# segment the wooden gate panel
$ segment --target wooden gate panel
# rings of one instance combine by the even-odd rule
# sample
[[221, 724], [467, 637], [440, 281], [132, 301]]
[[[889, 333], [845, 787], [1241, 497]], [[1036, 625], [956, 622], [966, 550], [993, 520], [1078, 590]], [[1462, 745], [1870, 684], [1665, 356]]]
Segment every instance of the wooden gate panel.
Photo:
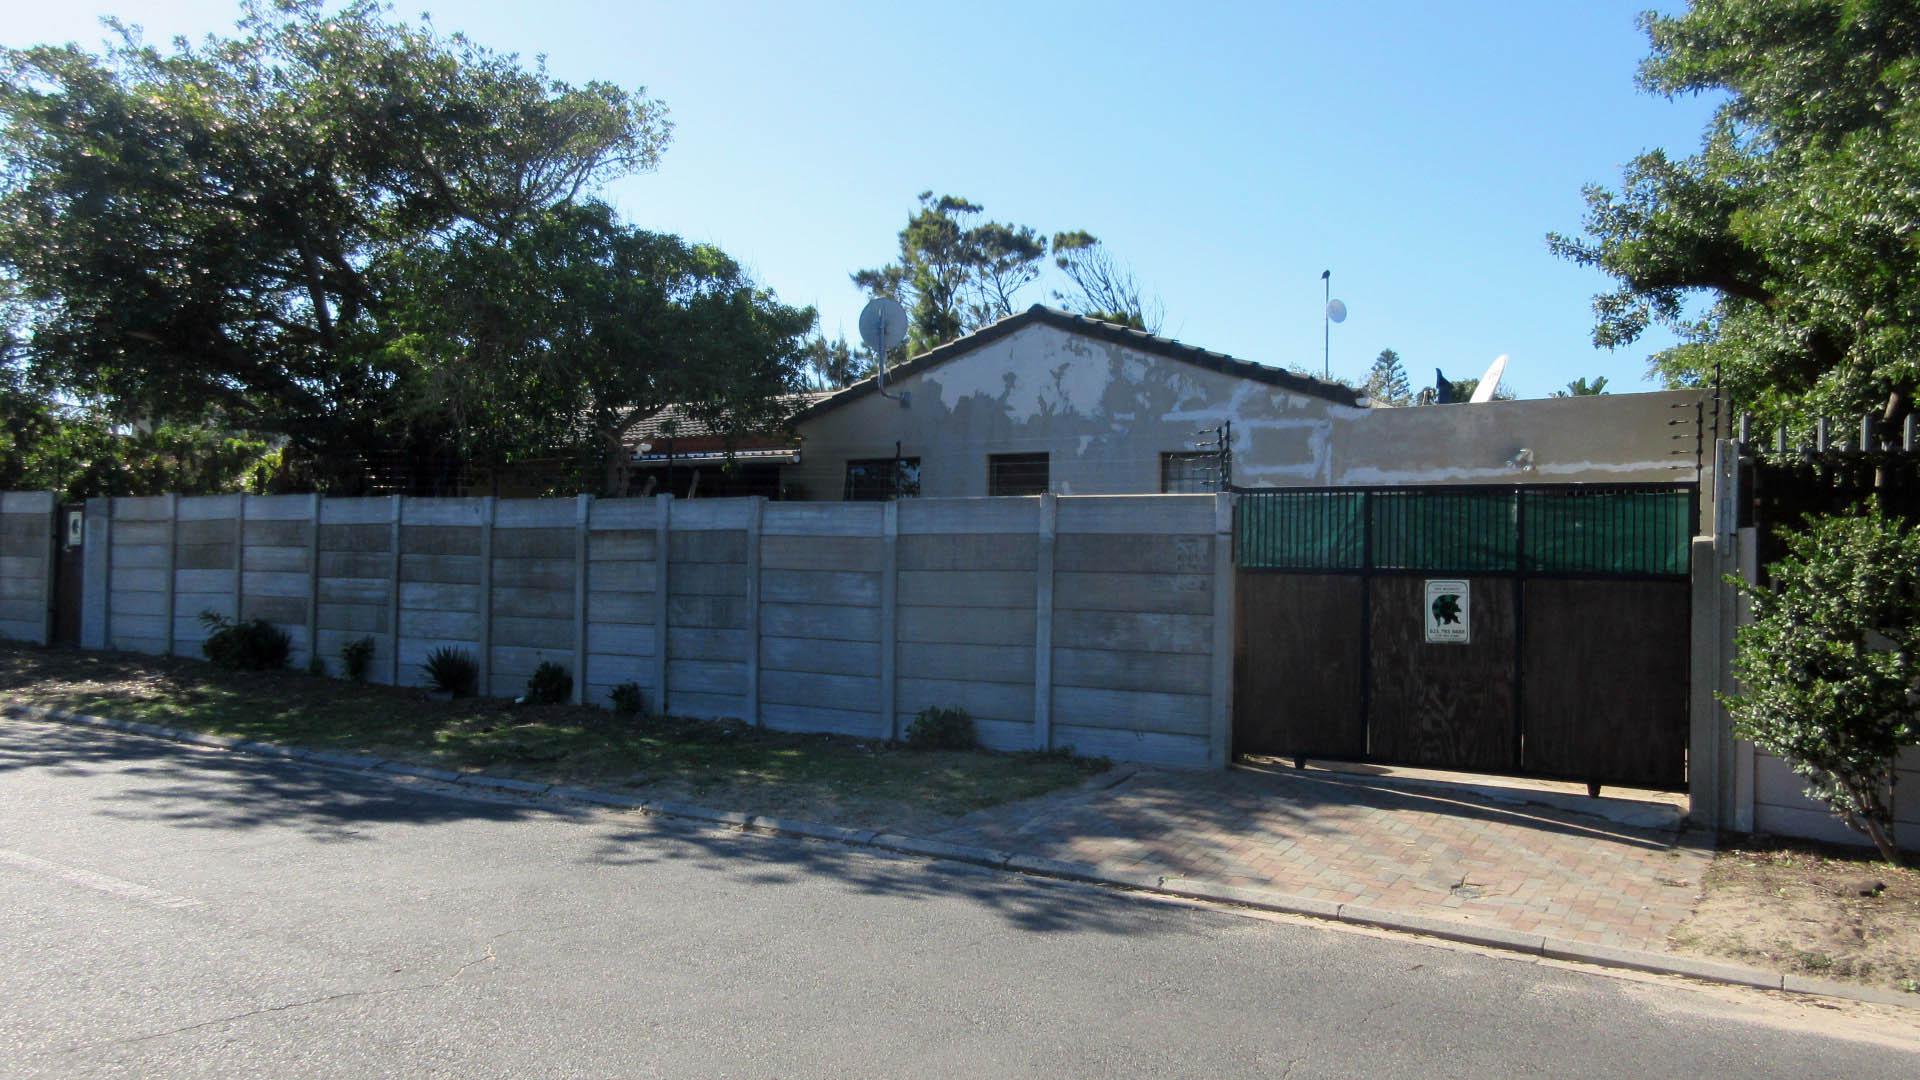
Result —
[[1689, 587], [1685, 582], [1533, 579], [1525, 583], [1525, 625], [1522, 652], [1525, 739], [1522, 766], [1530, 773], [1588, 781], [1677, 789], [1684, 788], [1688, 729]]
[[1362, 678], [1364, 668], [1363, 611], [1365, 579], [1355, 575], [1317, 575], [1242, 571], [1238, 575], [1234, 710], [1234, 752], [1286, 756], [1362, 757], [1367, 751]]
[[1429, 644], [1425, 640], [1425, 578], [1416, 576], [1383, 576], [1371, 578], [1370, 756], [1376, 760], [1427, 767], [1508, 772], [1516, 768], [1514, 707], [1516, 620], [1512, 579], [1470, 578], [1470, 643]]

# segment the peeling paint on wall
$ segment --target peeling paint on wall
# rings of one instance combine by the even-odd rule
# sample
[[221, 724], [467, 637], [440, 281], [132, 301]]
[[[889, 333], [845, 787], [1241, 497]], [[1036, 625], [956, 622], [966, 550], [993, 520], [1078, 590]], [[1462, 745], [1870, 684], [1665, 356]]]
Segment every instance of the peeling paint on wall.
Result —
[[[816, 499], [840, 498], [847, 461], [900, 455], [920, 460], [921, 494], [928, 497], [986, 495], [989, 455], [1047, 452], [1051, 490], [1066, 495], [1159, 492], [1163, 454], [1192, 452], [1205, 430], [1232, 421], [1236, 482], [1248, 486], [1693, 480], [1692, 433], [1698, 391], [1394, 409], [1354, 408], [1044, 324], [1035, 323], [893, 383], [913, 396], [910, 408], [869, 394], [800, 422], [801, 463], [784, 473], [789, 485]], [[1533, 450], [1531, 471], [1514, 462], [1520, 449]]]

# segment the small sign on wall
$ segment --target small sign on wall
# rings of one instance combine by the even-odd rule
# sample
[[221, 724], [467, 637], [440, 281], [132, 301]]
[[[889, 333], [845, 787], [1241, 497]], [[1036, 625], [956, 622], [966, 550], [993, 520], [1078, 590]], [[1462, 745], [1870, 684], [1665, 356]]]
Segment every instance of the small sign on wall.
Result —
[[84, 511], [76, 510], [69, 510], [66, 515], [66, 531], [65, 544], [69, 547], [82, 546], [84, 539]]
[[1469, 583], [1465, 580], [1453, 579], [1429, 579], [1425, 582], [1423, 615], [1425, 623], [1425, 642], [1470, 644], [1471, 604]]

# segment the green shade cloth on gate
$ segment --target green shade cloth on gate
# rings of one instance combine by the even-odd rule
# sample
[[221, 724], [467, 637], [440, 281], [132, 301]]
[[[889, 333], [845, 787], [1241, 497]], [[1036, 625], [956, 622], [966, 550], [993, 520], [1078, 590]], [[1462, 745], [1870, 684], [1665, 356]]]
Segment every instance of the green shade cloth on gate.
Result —
[[1528, 492], [1524, 498], [1526, 562], [1528, 572], [1621, 575], [1684, 575], [1688, 572], [1693, 503], [1689, 492]]
[[1239, 566], [1261, 569], [1314, 570], [1362, 570], [1365, 540], [1363, 522], [1365, 493], [1358, 491], [1337, 492], [1273, 490], [1239, 501]]
[[1555, 573], [1603, 576], [1686, 576], [1694, 510], [1692, 491], [1574, 488], [1287, 490], [1242, 491], [1238, 504], [1236, 563], [1243, 568], [1333, 572], [1369, 569], [1458, 573]]

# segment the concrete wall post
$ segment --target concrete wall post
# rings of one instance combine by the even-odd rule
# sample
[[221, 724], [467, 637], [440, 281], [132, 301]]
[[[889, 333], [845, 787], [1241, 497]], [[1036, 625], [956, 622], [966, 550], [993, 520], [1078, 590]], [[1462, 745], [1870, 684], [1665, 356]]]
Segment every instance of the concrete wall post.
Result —
[[594, 496], [590, 494], [579, 494], [576, 499], [575, 532], [574, 620], [575, 653], [571, 702], [579, 704], [585, 701], [588, 657], [587, 640], [588, 622], [589, 526]]
[[1220, 491], [1214, 499], [1212, 629], [1210, 724], [1208, 762], [1213, 769], [1226, 769], [1231, 762], [1232, 746], [1232, 701], [1234, 633], [1234, 611], [1233, 494]]
[[889, 501], [884, 506], [882, 522], [883, 549], [880, 581], [879, 638], [879, 684], [882, 719], [881, 728], [888, 732], [891, 740], [898, 741], [902, 734], [899, 722], [897, 699], [897, 613], [899, 506], [897, 501]]
[[657, 510], [655, 558], [656, 566], [654, 605], [655, 640], [654, 645], [654, 669], [655, 709], [661, 715], [669, 714], [669, 675], [668, 668], [670, 545], [673, 498], [671, 492], [655, 495]]
[[390, 546], [390, 562], [388, 610], [390, 685], [400, 685], [400, 594], [403, 576], [402, 547], [402, 525], [405, 496], [397, 494], [390, 496], [389, 540]]
[[1035, 665], [1033, 731], [1035, 749], [1051, 750], [1052, 660], [1052, 630], [1055, 586], [1054, 575], [1057, 522], [1057, 497], [1052, 491], [1040, 495], [1036, 571]]
[[756, 727], [762, 724], [760, 695], [762, 522], [766, 500], [762, 495], [749, 498], [747, 506], [745, 568], [746, 669], [744, 694], [747, 714], [743, 719]]
[[170, 493], [166, 497], [166, 538], [163, 582], [164, 656], [172, 657], [175, 653], [175, 606], [178, 523], [178, 494]]

